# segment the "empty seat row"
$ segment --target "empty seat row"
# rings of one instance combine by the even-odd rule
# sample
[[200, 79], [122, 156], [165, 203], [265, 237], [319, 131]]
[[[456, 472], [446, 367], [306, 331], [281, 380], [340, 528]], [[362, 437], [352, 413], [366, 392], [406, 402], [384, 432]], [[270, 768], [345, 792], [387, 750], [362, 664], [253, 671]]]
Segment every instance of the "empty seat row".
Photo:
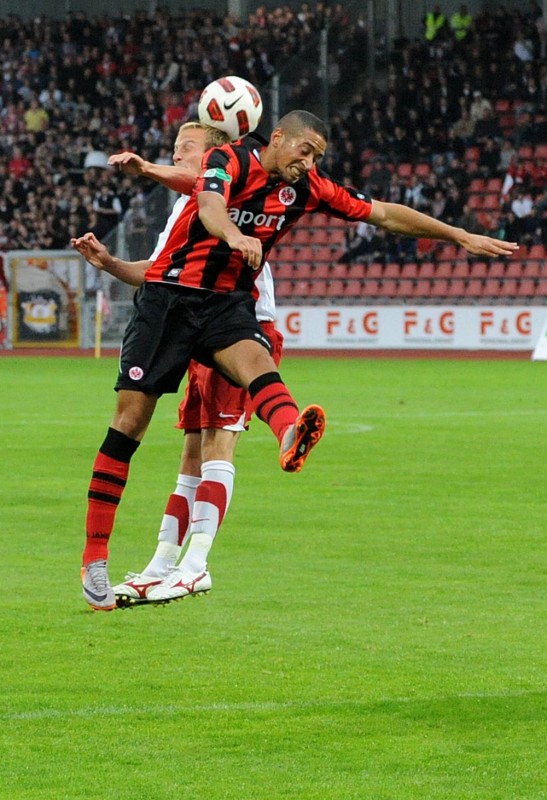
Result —
[[492, 278], [482, 279], [419, 279], [415, 280], [405, 279], [396, 280], [356, 279], [300, 279], [296, 280], [282, 279], [276, 282], [276, 293], [278, 298], [286, 301], [302, 299], [341, 299], [348, 298], [365, 301], [373, 299], [400, 302], [410, 301], [418, 299], [450, 302], [456, 300], [488, 300], [523, 301], [535, 298], [547, 299], [547, 278], [537, 280], [525, 278], [500, 280]]

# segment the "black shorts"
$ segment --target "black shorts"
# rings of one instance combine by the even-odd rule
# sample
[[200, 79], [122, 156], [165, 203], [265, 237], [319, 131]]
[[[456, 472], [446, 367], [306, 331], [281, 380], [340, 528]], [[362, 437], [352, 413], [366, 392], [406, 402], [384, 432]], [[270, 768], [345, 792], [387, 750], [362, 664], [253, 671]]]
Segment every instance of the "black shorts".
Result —
[[241, 340], [254, 339], [270, 350], [270, 344], [256, 319], [254, 298], [246, 291], [237, 291], [226, 293], [148, 282], [141, 286], [135, 296], [133, 313], [125, 331], [121, 349], [118, 379], [114, 388], [136, 390], [155, 395], [177, 392], [190, 360], [194, 358], [207, 366], [213, 366], [212, 354]]

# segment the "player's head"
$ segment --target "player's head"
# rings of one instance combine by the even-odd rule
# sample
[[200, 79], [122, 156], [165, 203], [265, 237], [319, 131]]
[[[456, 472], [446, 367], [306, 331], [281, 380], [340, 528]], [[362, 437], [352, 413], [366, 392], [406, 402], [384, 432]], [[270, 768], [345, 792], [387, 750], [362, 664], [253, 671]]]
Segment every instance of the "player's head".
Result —
[[280, 177], [288, 183], [293, 183], [303, 177], [325, 153], [328, 140], [328, 129], [322, 120], [309, 112], [302, 110], [294, 110], [283, 116], [272, 133], [267, 150], [264, 155], [263, 166], [270, 174]]
[[181, 164], [190, 168], [197, 172], [200, 170], [202, 156], [204, 152], [212, 147], [219, 146], [229, 142], [229, 137], [224, 132], [197, 122], [187, 122], [180, 127], [175, 142], [173, 152], [173, 161], [176, 166]]

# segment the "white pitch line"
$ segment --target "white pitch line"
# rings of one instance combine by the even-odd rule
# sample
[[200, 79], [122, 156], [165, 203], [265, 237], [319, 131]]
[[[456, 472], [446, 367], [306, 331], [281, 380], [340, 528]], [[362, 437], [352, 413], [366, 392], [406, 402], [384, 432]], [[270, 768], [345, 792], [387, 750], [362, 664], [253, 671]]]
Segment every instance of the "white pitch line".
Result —
[[[345, 427], [348, 422], [350, 427], [353, 420], [374, 419], [394, 419], [401, 420], [424, 419], [477, 418], [488, 417], [503, 418], [547, 415], [547, 406], [546, 408], [505, 410], [498, 409], [475, 411], [447, 412], [422, 412], [372, 413], [367, 411], [362, 415], [345, 415], [343, 421], [330, 418], [328, 422], [329, 426]], [[66, 427], [67, 415], [62, 418], [45, 418], [37, 413], [15, 423], [9, 419], [0, 419], [0, 427], [8, 427], [12, 429], [18, 426], [34, 426], [38, 421], [42, 425], [46, 424], [50, 426], [55, 425]], [[155, 426], [164, 422], [173, 422], [171, 417], [162, 420], [159, 416], [155, 422]], [[364, 425], [364, 429], [369, 429], [369, 426]], [[72, 415], [75, 420], [78, 415]]]
[[546, 693], [543, 691], [512, 691], [500, 693], [460, 693], [448, 696], [430, 697], [387, 697], [365, 700], [316, 701], [300, 702], [295, 701], [277, 702], [253, 702], [200, 704], [193, 706], [178, 704], [139, 706], [114, 706], [92, 707], [69, 710], [48, 709], [7, 713], [0, 713], [0, 721], [31, 721], [35, 720], [122, 716], [139, 714], [143, 715], [168, 714], [215, 713], [214, 712], [226, 713], [277, 711], [287, 710], [330, 709], [353, 707], [364, 709], [372, 709], [377, 706], [395, 704], [402, 705], [443, 702], [450, 700], [473, 700], [523, 698]]

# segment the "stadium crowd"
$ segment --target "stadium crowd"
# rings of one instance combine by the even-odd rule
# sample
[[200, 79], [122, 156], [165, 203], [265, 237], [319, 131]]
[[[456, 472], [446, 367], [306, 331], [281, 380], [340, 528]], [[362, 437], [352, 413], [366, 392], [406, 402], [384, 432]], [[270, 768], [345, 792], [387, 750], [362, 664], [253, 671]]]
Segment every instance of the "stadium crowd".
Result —
[[[172, 144], [180, 123], [195, 117], [200, 89], [218, 75], [236, 73], [262, 87], [275, 71], [308, 46], [327, 19], [332, 56], [331, 88], [334, 93], [349, 75], [363, 74], [366, 31], [362, 19], [353, 19], [342, 4], [318, 3], [255, 9], [244, 23], [206, 10], [143, 12], [94, 17], [84, 12], [69, 13], [62, 21], [43, 16], [25, 21], [12, 14], [0, 20], [1, 60], [0, 107], [0, 249], [66, 248], [70, 239], [90, 229], [103, 238], [127, 211], [139, 242], [145, 243], [149, 184], [120, 177], [102, 166], [109, 154], [130, 149], [157, 163], [170, 163]], [[487, 10], [473, 19], [462, 6], [459, 28], [450, 19], [424, 20], [424, 37], [419, 40], [398, 39], [383, 77], [364, 83], [345, 111], [329, 119], [332, 139], [323, 165], [334, 177], [370, 191], [377, 198], [407, 203], [445, 220], [477, 231], [486, 228], [498, 235], [546, 243], [547, 158], [520, 158], [525, 149], [547, 142], [547, 36], [541, 7], [533, 0], [524, 8]], [[505, 185], [498, 210], [479, 219], [467, 202], [470, 183], [475, 178], [500, 178]], [[318, 76], [308, 72], [296, 83], [291, 105], [302, 106]]]

